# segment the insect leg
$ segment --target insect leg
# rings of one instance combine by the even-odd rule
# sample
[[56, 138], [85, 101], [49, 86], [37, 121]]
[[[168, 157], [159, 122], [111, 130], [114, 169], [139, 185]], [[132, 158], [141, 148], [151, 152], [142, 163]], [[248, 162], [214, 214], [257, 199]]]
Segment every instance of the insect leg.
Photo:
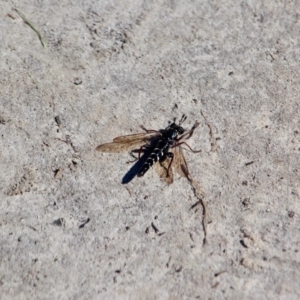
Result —
[[[147, 145], [145, 145], [141, 146], [138, 150], [136, 149], [135, 149], [129, 152], [131, 153], [128, 153], [135, 159], [131, 161], [127, 161], [127, 163], [132, 163], [140, 159], [141, 155], [141, 153], [147, 150], [148, 149]], [[133, 154], [135, 153], [138, 152], [138, 157], [137, 157]]]
[[[198, 153], [202, 151], [203, 150], [194, 150], [185, 142], [182, 142], [178, 143], [173, 146], [172, 147], [172, 148], [177, 147], [184, 144], [185, 145], [189, 148], [190, 151], [194, 153]], [[185, 150], [187, 150], [186, 148]]]
[[188, 133], [189, 133], [188, 137], [185, 139], [188, 139], [193, 135], [194, 131], [200, 124], [197, 120], [191, 129]]
[[169, 177], [169, 171], [172, 164], [174, 158], [174, 154], [171, 152], [167, 152], [166, 155], [168, 158], [171, 158], [171, 160], [167, 169], [167, 177]]
[[141, 153], [143, 149], [145, 146], [144, 145], [140, 147], [138, 154], [138, 159], [140, 159], [141, 155]]
[[128, 163], [132, 163], [138, 160], [138, 156], [137, 158], [134, 154], [135, 151], [134, 150], [130, 151], [130, 153], [129, 153], [132, 158], [133, 156], [134, 160], [128, 161], [126, 162]]
[[187, 132], [182, 135], [177, 141], [179, 141], [183, 138], [187, 139], [186, 140], [190, 138], [193, 134], [195, 129], [199, 126], [199, 122], [195, 122], [194, 126]]
[[154, 130], [150, 130], [146, 129], [143, 125], [139, 125], [141, 126], [139, 127], [148, 133], [156, 133], [160, 131]]

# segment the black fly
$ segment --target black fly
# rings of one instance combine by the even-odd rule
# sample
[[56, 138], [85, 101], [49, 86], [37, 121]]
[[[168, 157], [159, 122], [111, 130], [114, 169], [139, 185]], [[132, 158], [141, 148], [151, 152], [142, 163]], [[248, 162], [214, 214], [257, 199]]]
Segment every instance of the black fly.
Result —
[[[173, 175], [171, 166], [174, 165], [175, 170], [182, 176], [189, 178], [188, 168], [182, 151], [184, 145], [188, 147], [190, 151], [196, 153], [202, 150], [195, 151], [184, 141], [191, 137], [195, 129], [200, 125], [197, 121], [188, 132], [180, 125], [185, 121], [187, 117], [184, 114], [178, 124], [176, 124], [176, 119], [166, 128], [158, 131], [154, 130], [148, 130], [141, 126], [145, 133], [141, 133], [117, 137], [110, 143], [99, 145], [96, 149], [97, 151], [106, 152], [120, 152], [128, 150], [131, 150], [131, 155], [135, 157], [136, 160], [140, 160], [142, 152], [146, 157], [135, 174], [139, 177], [143, 176], [153, 164], [158, 175], [169, 184], [173, 182]], [[134, 156], [134, 153], [138, 153], [138, 158]]]

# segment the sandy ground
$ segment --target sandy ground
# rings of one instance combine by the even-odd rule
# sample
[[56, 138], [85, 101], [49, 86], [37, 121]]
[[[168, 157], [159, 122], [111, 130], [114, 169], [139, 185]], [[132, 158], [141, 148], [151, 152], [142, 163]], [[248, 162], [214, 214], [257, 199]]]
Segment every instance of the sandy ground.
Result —
[[[293, 1], [231, 1], [27, 1], [0, 1], [0, 47], [1, 51], [0, 90], [0, 184], [1, 196], [0, 287], [1, 299], [300, 299], [300, 294], [300, 187], [299, 154], [300, 131], [299, 114], [300, 75], [299, 60], [300, 5]], [[189, 128], [198, 120], [201, 124], [189, 142], [192, 148], [203, 150], [198, 154], [185, 152], [191, 175], [200, 189], [198, 196], [188, 179], [176, 175], [173, 185], [164, 184], [153, 170], [125, 185], [120, 182], [130, 168], [128, 153], [102, 153], [94, 151], [97, 145], [110, 141], [117, 136], [141, 132], [140, 125], [153, 129], [165, 128], [172, 117], [179, 117], [184, 113], [189, 115], [184, 127]], [[44, 49], [37, 35], [19, 16], [15, 9], [19, 9], [42, 34], [48, 43]], [[204, 244], [203, 207], [199, 204], [199, 193], [206, 204], [207, 237]]]

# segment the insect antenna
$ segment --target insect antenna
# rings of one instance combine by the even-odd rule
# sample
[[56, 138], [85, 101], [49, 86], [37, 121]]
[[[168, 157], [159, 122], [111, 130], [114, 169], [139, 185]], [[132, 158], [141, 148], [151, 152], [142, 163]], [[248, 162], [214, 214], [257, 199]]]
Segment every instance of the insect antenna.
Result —
[[[187, 118], [188, 117], [184, 114], [183, 114], [178, 124], [180, 126]], [[176, 118], [177, 119], [175, 116], [172, 123], [172, 121], [168, 121], [169, 127], [173, 124], [177, 123], [176, 122]]]
[[[180, 126], [187, 118], [188, 117], [184, 114], [183, 114], [180, 120], [178, 125]], [[175, 120], [174, 121], [175, 123]]]

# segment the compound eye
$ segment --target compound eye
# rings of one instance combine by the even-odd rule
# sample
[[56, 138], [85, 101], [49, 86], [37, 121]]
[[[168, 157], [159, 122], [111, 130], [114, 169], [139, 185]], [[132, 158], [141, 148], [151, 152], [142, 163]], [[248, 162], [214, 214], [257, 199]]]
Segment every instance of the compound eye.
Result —
[[183, 134], [184, 132], [184, 130], [181, 126], [179, 129], [179, 134]]

